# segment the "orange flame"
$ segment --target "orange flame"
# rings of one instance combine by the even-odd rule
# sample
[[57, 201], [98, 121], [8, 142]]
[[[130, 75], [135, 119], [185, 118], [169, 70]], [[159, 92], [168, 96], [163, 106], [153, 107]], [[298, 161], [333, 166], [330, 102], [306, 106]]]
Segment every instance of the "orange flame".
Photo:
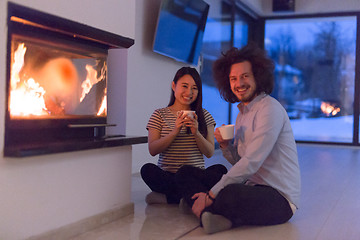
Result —
[[[73, 85], [64, 85], [63, 78], [77, 79], [76, 71], [75, 73], [69, 77], [68, 69], [72, 70], [72, 67], [69, 68], [69, 64], [72, 64], [71, 61], [64, 62], [64, 58], [55, 59], [51, 62], [48, 62], [49, 66], [46, 64], [38, 74], [37, 80], [43, 83], [42, 87], [32, 76], [27, 79], [21, 79], [20, 74], [24, 66], [24, 61], [27, 48], [26, 48], [24, 43], [20, 43], [12, 56], [11, 71], [9, 104], [10, 116], [27, 117], [32, 116], [51, 115], [49, 114], [63, 115], [64, 113], [65, 106], [71, 106], [72, 100], [71, 96], [69, 99], [66, 97], [71, 94], [70, 90], [74, 90]], [[92, 65], [86, 65], [87, 77], [81, 86], [83, 90], [80, 99], [81, 103], [93, 86], [95, 84], [104, 79], [106, 74], [106, 63], [104, 63], [99, 78], [97, 72]], [[101, 106], [96, 115], [106, 115], [107, 104], [106, 93], [106, 88], [104, 94]], [[57, 79], [58, 75], [60, 80], [56, 81], [47, 81], [48, 79], [52, 80]], [[47, 85], [44, 83], [51, 83], [51, 85]], [[78, 97], [77, 99], [75, 104], [78, 104]], [[62, 76], [61, 74], [67, 74], [66, 76]], [[58, 95], [56, 91], [61, 91]], [[63, 101], [67, 100], [66, 105]]]
[[97, 114], [98, 116], [106, 114], [107, 104], [107, 99], [106, 94], [103, 98], [100, 108]]
[[27, 49], [23, 43], [21, 44], [20, 44], [14, 54], [14, 57], [11, 68], [11, 89], [16, 89], [17, 84], [21, 81], [20, 80], [19, 74], [24, 64], [24, 57]]
[[83, 90], [80, 98], [80, 102], [82, 102], [85, 97], [90, 91], [93, 85], [104, 79], [106, 73], [105, 68], [106, 70], [106, 66], [105, 63], [103, 67], [101, 70], [101, 74], [98, 78], [97, 75], [97, 71], [90, 65], [86, 65], [87, 74], [87, 78], [83, 82], [81, 85], [81, 86]]
[[45, 91], [32, 77], [20, 84], [20, 78], [19, 74], [24, 64], [24, 58], [26, 51], [26, 47], [22, 42], [18, 47], [14, 54], [14, 57], [11, 68], [11, 75], [10, 84], [11, 89], [9, 103], [11, 116], [18, 116], [41, 115], [48, 115], [44, 99]]
[[34, 79], [31, 78], [24, 82], [24, 86], [23, 86], [11, 91], [10, 96], [11, 101], [10, 102], [11, 116], [22, 116], [37, 115], [35, 116], [44, 115], [48, 115], [45, 104], [44, 98], [45, 90], [36, 83]]
[[334, 116], [338, 113], [340, 112], [340, 108], [330, 104], [331, 103], [323, 102], [321, 104], [321, 108], [322, 112], [326, 114], [326, 116]]

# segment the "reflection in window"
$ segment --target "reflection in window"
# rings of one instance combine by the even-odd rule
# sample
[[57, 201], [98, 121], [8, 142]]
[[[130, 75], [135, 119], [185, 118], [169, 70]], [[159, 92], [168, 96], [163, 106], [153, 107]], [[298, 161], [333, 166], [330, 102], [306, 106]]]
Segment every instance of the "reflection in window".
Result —
[[[213, 62], [221, 56], [221, 53], [227, 51], [231, 46], [231, 8], [229, 4], [221, 1], [221, 7], [217, 8], [210, 8], [208, 18], [205, 29], [203, 41], [202, 54], [203, 61], [202, 66], [201, 76], [203, 84], [203, 107], [211, 113], [215, 120], [218, 126], [228, 123], [229, 108], [227, 103], [221, 98], [213, 80], [212, 69]], [[218, 0], [213, 0], [217, 3], [218, 3]], [[214, 1], [210, 1], [210, 3]]]
[[329, 18], [318, 18], [275, 20], [267, 20], [265, 27], [265, 47], [269, 55], [275, 62], [275, 87], [272, 95], [280, 101], [287, 111], [291, 121], [296, 140], [305, 141], [338, 142], [351, 143], [353, 139], [353, 130], [355, 67], [356, 21], [356, 17], [333, 17]]

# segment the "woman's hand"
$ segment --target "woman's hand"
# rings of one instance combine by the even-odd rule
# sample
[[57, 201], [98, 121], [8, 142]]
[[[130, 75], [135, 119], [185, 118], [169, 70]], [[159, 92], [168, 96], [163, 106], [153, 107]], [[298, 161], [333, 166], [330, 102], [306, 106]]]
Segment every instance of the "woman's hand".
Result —
[[182, 115], [185, 115], [184, 120], [184, 122], [185, 126], [190, 128], [192, 134], [195, 135], [197, 133], [198, 129], [198, 118], [195, 112], [193, 116], [194, 117], [190, 117], [185, 114]]
[[187, 115], [185, 114], [181, 111], [179, 111], [177, 115], [177, 117], [175, 123], [174, 132], [175, 130], [176, 134], [178, 134], [183, 126], [185, 126], [186, 122], [185, 123], [186, 117]]
[[164, 151], [168, 148], [179, 133], [182, 127], [185, 126], [185, 114], [181, 114], [180, 111], [177, 115], [175, 122], [175, 125], [172, 131], [168, 134], [162, 137], [161, 134], [160, 130], [153, 128], [150, 127], [148, 130], [148, 143], [149, 153], [153, 156], [159, 154]]
[[192, 199], [196, 199], [193, 204], [192, 209], [193, 213], [199, 218], [200, 218], [201, 214], [206, 207], [210, 206], [213, 202], [208, 196], [207, 193], [201, 192], [197, 193], [192, 196]]

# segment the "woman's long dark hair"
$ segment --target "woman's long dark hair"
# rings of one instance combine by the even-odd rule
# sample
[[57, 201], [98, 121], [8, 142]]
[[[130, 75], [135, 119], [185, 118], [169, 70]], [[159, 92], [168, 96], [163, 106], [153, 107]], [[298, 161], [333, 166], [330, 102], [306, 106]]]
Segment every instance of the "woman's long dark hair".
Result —
[[[207, 136], [207, 128], [203, 111], [202, 104], [202, 83], [201, 78], [199, 74], [195, 68], [189, 67], [181, 67], [176, 73], [174, 77], [173, 81], [176, 85], [179, 79], [185, 75], [190, 75], [194, 80], [198, 90], [198, 94], [196, 100], [190, 105], [191, 109], [191, 110], [195, 111], [197, 116], [198, 116], [198, 121], [199, 125], [198, 128], [200, 133], [206, 138]], [[171, 93], [170, 100], [168, 106], [170, 106], [174, 104], [175, 100], [175, 95], [173, 90], [171, 88]]]
[[232, 48], [226, 52], [224, 55], [214, 62], [213, 67], [213, 72], [214, 78], [216, 85], [219, 90], [221, 97], [226, 101], [232, 103], [239, 102], [238, 98], [234, 95], [231, 89], [230, 84], [229, 77], [231, 66], [234, 64], [249, 61], [251, 65], [257, 89], [257, 94], [264, 92], [269, 95], [272, 92], [274, 84], [274, 64], [272, 60], [268, 58], [265, 51], [261, 48], [257, 47], [255, 43], [249, 43], [248, 45], [240, 49]]

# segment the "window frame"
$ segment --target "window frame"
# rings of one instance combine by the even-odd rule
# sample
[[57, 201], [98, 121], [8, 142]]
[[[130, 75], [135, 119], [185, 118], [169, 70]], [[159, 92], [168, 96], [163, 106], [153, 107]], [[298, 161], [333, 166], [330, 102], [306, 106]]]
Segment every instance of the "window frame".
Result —
[[[234, 38], [235, 20], [240, 19], [247, 23], [249, 28], [248, 37], [248, 42], [256, 42], [263, 50], [265, 46], [265, 22], [268, 20], [283, 20], [290, 19], [313, 18], [343, 17], [356, 17], [357, 26], [356, 29], [356, 40], [355, 73], [354, 85], [355, 85], [354, 93], [353, 126], [353, 137], [352, 142], [336, 142], [312, 141], [296, 140], [297, 143], [322, 144], [331, 145], [360, 146], [359, 139], [359, 134], [360, 126], [359, 128], [360, 100], [360, 28], [360, 12], [356, 11], [327, 13], [305, 14], [298, 14], [288, 15], [288, 14], [272, 16], [260, 16], [245, 4], [237, 0], [223, 0], [233, 7], [231, 15], [231, 40], [230, 45], [234, 47]], [[231, 123], [232, 119], [232, 104], [228, 102], [228, 123]]]
[[[262, 17], [261, 19], [263, 26], [263, 35], [265, 31], [265, 22], [268, 20], [283, 20], [290, 19], [313, 18], [317, 18], [340, 17], [356, 17], [356, 23], [357, 21], [356, 30], [356, 45], [355, 68], [355, 73], [354, 86], [355, 84], [354, 94], [353, 119], [353, 139], [351, 143], [341, 142], [312, 141], [296, 140], [297, 143], [325, 144], [328, 145], [337, 145], [360, 146], [359, 139], [359, 125], [360, 103], [360, 50], [360, 12], [336, 12], [332, 13], [306, 14], [286, 15], [272, 16]], [[263, 38], [262, 47], [264, 48], [265, 35]]]

